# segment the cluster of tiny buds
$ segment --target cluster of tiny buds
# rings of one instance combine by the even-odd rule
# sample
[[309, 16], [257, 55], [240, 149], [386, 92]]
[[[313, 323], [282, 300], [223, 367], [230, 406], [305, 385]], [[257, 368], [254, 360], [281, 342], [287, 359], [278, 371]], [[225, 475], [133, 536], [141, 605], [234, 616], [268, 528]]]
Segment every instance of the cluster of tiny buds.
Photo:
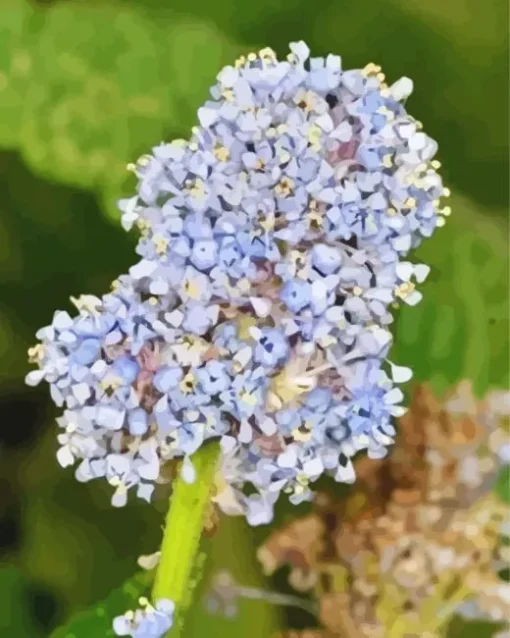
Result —
[[[220, 439], [230, 491], [235, 493], [250, 524], [268, 523], [279, 493], [287, 493], [294, 504], [312, 498], [311, 486], [324, 472], [345, 483], [355, 480], [351, 459], [360, 449], [379, 459], [394, 440], [393, 418], [403, 413], [402, 392], [394, 385], [409, 380], [411, 371], [388, 360], [394, 309], [403, 304], [414, 306], [423, 297], [419, 289], [430, 268], [407, 260], [407, 254], [442, 225], [450, 210], [439, 206], [440, 198], [449, 194], [437, 172], [436, 145], [403, 106], [414, 85], [407, 77], [388, 85], [376, 64], [361, 70], [343, 70], [340, 57], [310, 58], [307, 45], [293, 42], [288, 60], [280, 62], [270, 48], [243, 58], [220, 72], [189, 139], [160, 144], [129, 167], [138, 178], [137, 194], [120, 202], [123, 228], [137, 227], [141, 235], [136, 249], [139, 259], [103, 298], [87, 295], [73, 300], [79, 315], [57, 312], [51, 325], [36, 333], [41, 342], [28, 353], [39, 369], [27, 375], [28, 384], [47, 380], [54, 403], [65, 408], [60, 423], [58, 460], [64, 467], [79, 463], [75, 474], [80, 482], [103, 477], [114, 487], [113, 505], [124, 506], [129, 489], [148, 501], [167, 463], [181, 457], [184, 480], [194, 481], [193, 454], [210, 439]], [[247, 497], [242, 490], [247, 483], [254, 488]]]
[[135, 610], [128, 610], [123, 615], [115, 617], [113, 621], [113, 630], [116, 636], [129, 636], [133, 638], [163, 638], [172, 626], [175, 608], [175, 604], [170, 599], [160, 599], [153, 606], [146, 597], [140, 597], [138, 602], [140, 606]]

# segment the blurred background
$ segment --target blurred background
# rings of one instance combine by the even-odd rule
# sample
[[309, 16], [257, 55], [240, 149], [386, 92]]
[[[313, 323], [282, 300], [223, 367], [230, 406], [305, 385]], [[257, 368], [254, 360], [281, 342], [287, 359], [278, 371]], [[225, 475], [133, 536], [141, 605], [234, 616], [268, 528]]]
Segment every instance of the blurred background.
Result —
[[[131, 265], [134, 238], [121, 230], [114, 201], [135, 189], [134, 179], [125, 166], [160, 141], [187, 136], [197, 110], [220, 68], [241, 54], [267, 46], [286, 56], [289, 41], [305, 39], [314, 54], [340, 53], [344, 68], [362, 67], [370, 61], [380, 64], [391, 82], [404, 75], [414, 78], [415, 90], [406, 107], [439, 143], [445, 181], [452, 191], [453, 217], [418, 253], [433, 268], [420, 305], [401, 312], [396, 327], [395, 362], [415, 368], [416, 381], [428, 381], [440, 392], [462, 378], [472, 379], [476, 393], [508, 386], [508, 6], [506, 0], [385, 0], [260, 0], [244, 3], [233, 0], [60, 0], [1, 0], [0, 5], [0, 564], [0, 635], [15, 638], [44, 637], [76, 611], [101, 598], [135, 571], [135, 557], [156, 551], [160, 536], [161, 511], [134, 501], [121, 511], [110, 508], [108, 490], [101, 485], [76, 483], [71, 472], [56, 466], [55, 412], [45, 388], [25, 388], [26, 351], [35, 341], [35, 330], [49, 323], [55, 309], [70, 309], [69, 295], [104, 293], [112, 279]], [[243, 584], [283, 587], [284, 577], [264, 581], [254, 552], [271, 530], [251, 530], [238, 519], [222, 520], [217, 535], [209, 542], [211, 557], [205, 571], [227, 566]], [[244, 604], [235, 620], [209, 619], [198, 603], [185, 638], [219, 634], [226, 638], [266, 638], [276, 629], [311, 624], [305, 612], [280, 613], [263, 603]], [[294, 511], [283, 503], [277, 512], [277, 523], [290, 519]], [[465, 627], [460, 635], [483, 635], [483, 629]]]

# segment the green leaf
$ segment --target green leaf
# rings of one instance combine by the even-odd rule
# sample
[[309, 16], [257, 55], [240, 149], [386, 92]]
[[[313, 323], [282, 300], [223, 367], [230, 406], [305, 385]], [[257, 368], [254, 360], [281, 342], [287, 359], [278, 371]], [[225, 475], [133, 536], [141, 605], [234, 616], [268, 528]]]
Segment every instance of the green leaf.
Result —
[[[285, 55], [289, 41], [304, 37], [316, 53], [337, 52], [344, 57], [346, 67], [363, 66], [370, 58], [382, 64], [390, 80], [405, 74], [415, 79], [416, 91], [410, 101], [410, 109], [439, 141], [449, 182], [489, 206], [506, 204], [507, 194], [501, 187], [508, 174], [507, 8], [505, 0], [491, 1], [490, 10], [476, 0], [389, 1], [382, 11], [378, 0], [359, 0], [355, 3], [318, 0], [314, 3], [261, 1], [239, 7], [234, 3], [180, 0], [125, 0], [121, 3], [92, 0], [63, 3], [45, 0], [50, 8], [33, 8], [27, 0], [3, 0], [0, 22], [0, 147], [20, 148], [32, 167], [50, 177], [99, 191], [110, 213], [125, 179], [124, 166], [164, 137], [185, 133], [195, 119], [195, 111], [220, 66], [235, 59], [234, 40], [244, 52], [269, 44]], [[110, 122], [112, 107], [118, 108], [118, 121]], [[480, 114], [491, 112], [481, 125]], [[81, 86], [90, 75], [91, 86]], [[71, 117], [74, 126], [61, 123]]]
[[36, 624], [33, 615], [26, 607], [29, 591], [29, 584], [25, 576], [18, 568], [10, 566], [0, 567], [0, 590], [3, 594], [0, 598], [0, 634], [6, 636], [12, 636], [18, 638], [37, 638], [42, 635], [40, 628]]
[[[199, 594], [195, 599], [184, 630], [184, 638], [202, 638], [207, 635], [215, 636], [220, 634], [224, 638], [258, 638], [272, 635], [280, 626], [278, 609], [264, 602], [251, 602], [241, 603], [239, 612], [235, 619], [227, 619], [221, 616], [211, 616], [204, 607], [203, 600], [207, 592], [210, 576], [218, 569], [230, 569], [241, 583], [261, 586], [260, 571], [253, 553], [253, 545], [250, 539], [250, 530], [245, 522], [239, 519], [229, 519], [225, 517], [217, 534], [213, 540], [207, 542], [209, 552], [207, 574], [199, 589]], [[114, 636], [112, 629], [113, 618], [139, 606], [138, 597], [146, 595], [153, 581], [154, 572], [140, 572], [128, 580], [119, 588], [111, 592], [106, 599], [72, 616], [67, 623], [54, 631], [49, 638], [90, 638], [98, 636], [109, 638]], [[20, 634], [20, 638], [32, 638], [32, 634]], [[2, 581], [0, 572], [0, 586]]]
[[398, 363], [413, 367], [415, 381], [429, 381], [437, 391], [443, 391], [460, 379], [467, 378], [473, 381], [475, 390], [480, 394], [490, 387], [505, 387], [508, 381], [508, 352], [506, 347], [508, 332], [508, 255], [505, 239], [507, 231], [503, 222], [492, 220], [482, 214], [471, 201], [456, 195], [451, 202], [453, 212], [445, 227], [437, 230], [433, 238], [425, 242], [412, 257], [412, 261], [428, 263], [432, 269], [427, 281], [422, 287], [424, 298], [416, 307], [403, 306], [398, 318], [394, 350], [392, 354]]
[[24, 571], [32, 581], [39, 583], [45, 589], [58, 595], [62, 617], [67, 618], [76, 610], [85, 608], [95, 601], [104, 598], [134, 571], [138, 555], [155, 552], [161, 539], [161, 516], [156, 506], [134, 501], [124, 508], [113, 508], [110, 503], [111, 489], [104, 482], [77, 483], [71, 470], [62, 470], [55, 459], [56, 432], [55, 425], [51, 423], [44, 436], [32, 450], [30, 456], [22, 462], [13, 454], [7, 455], [4, 462], [6, 475], [18, 477], [15, 486], [26, 495], [37, 493], [37, 498], [25, 498], [23, 509], [23, 542], [18, 559]]
[[99, 191], [107, 211], [116, 216], [115, 200], [119, 198], [128, 176], [125, 165], [171, 134], [182, 131], [183, 122], [193, 125], [197, 106], [205, 99], [207, 90], [219, 68], [235, 56], [235, 49], [217, 28], [199, 20], [191, 21], [177, 15], [163, 23], [134, 8], [110, 3], [94, 6], [79, 2], [59, 4], [47, 9], [29, 9], [27, 4], [11, 1], [12, 5], [2, 17], [0, 31], [0, 148], [19, 148], [27, 164], [45, 178]]
[[494, 623], [479, 621], [473, 621], [469, 622], [457, 617], [451, 623], [446, 634], [447, 638], [492, 638], [497, 631], [501, 631], [503, 627]]
[[138, 599], [146, 593], [152, 581], [153, 574], [149, 572], [140, 572], [128, 580], [119, 588], [111, 592], [105, 600], [73, 616], [68, 623], [53, 632], [49, 638], [89, 638], [103, 636], [107, 638], [115, 636], [112, 627], [113, 618], [122, 614], [129, 609], [135, 609], [139, 606]]
[[[207, 542], [208, 557], [205, 574], [194, 596], [194, 602], [187, 616], [182, 638], [202, 638], [206, 636], [220, 636], [224, 638], [253, 638], [270, 637], [284, 626], [280, 608], [263, 601], [240, 600], [237, 615], [232, 619], [219, 615], [211, 615], [207, 610], [204, 602], [211, 584], [211, 579], [218, 570], [228, 570], [237, 582], [244, 586], [263, 588], [270, 588], [262, 575], [261, 568], [255, 556], [255, 550], [259, 543], [257, 529], [251, 528], [243, 518], [222, 516], [218, 529], [211, 541]], [[266, 534], [270, 531], [265, 527]]]
[[24, 0], [4, 0], [0, 13], [0, 146], [14, 148], [18, 146], [22, 119], [23, 108], [26, 94], [32, 74], [32, 60], [28, 51], [30, 45], [31, 31], [38, 27], [35, 23], [37, 19], [36, 14], [30, 4]]
[[500, 472], [495, 488], [495, 490], [498, 495], [506, 504], [510, 505], [510, 466], [506, 465]]

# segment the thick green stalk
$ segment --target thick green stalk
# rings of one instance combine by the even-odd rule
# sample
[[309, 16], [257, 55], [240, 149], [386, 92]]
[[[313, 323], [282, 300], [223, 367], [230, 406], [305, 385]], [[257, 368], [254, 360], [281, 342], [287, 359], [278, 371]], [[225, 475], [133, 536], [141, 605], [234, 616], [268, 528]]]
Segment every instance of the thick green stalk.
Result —
[[177, 618], [174, 628], [169, 632], [169, 636], [178, 636], [185, 611], [189, 603], [188, 594], [199, 550], [205, 515], [210, 501], [214, 478], [220, 454], [219, 442], [210, 442], [198, 450], [192, 458], [196, 473], [196, 480], [189, 485], [180, 477], [176, 479], [166, 519], [160, 558], [152, 594], [153, 600], [167, 598], [173, 600], [176, 606]]

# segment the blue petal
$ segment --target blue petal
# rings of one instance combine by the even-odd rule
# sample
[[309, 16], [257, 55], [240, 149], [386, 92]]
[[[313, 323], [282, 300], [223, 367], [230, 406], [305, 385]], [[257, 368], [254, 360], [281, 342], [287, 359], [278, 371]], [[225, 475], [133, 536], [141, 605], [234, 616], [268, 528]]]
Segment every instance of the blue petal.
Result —
[[72, 357], [73, 361], [81, 365], [90, 365], [99, 358], [101, 349], [101, 344], [99, 340], [90, 338], [82, 341], [77, 349], [73, 352]]

